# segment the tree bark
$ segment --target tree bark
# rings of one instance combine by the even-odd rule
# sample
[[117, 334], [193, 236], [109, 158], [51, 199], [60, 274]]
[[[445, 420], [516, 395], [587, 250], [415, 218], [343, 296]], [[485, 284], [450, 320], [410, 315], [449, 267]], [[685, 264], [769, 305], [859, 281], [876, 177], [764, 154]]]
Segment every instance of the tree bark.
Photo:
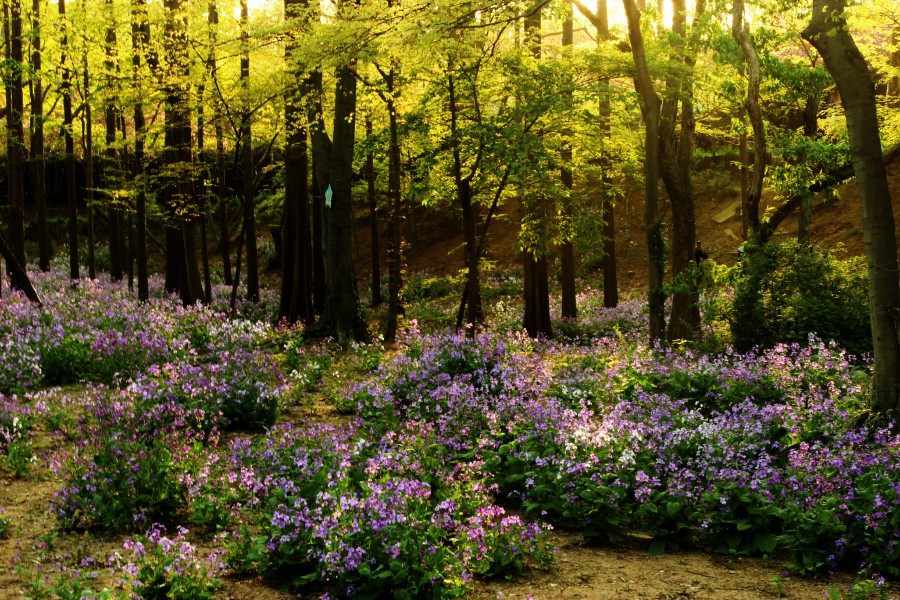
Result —
[[[671, 202], [672, 216], [672, 268], [674, 277], [681, 280], [672, 295], [672, 306], [668, 334], [669, 341], [696, 339], [700, 324], [697, 284], [694, 280], [695, 263], [694, 256], [696, 236], [691, 170], [695, 124], [693, 109], [693, 80], [694, 54], [687, 41], [685, 0], [673, 0], [673, 17], [672, 32], [674, 36], [673, 57], [677, 60], [680, 55], [689, 73], [667, 81], [667, 95], [662, 105], [660, 120], [660, 173]], [[697, 18], [705, 11], [705, 3], [698, 2], [696, 8]], [[677, 127], [679, 120], [678, 105], [681, 104], [680, 119], [680, 132]]]
[[[370, 222], [370, 245], [371, 267], [371, 304], [374, 309], [382, 304], [381, 283], [380, 254], [377, 200], [376, 177], [374, 163], [374, 153], [370, 147], [366, 157], [367, 196]], [[366, 137], [371, 141], [373, 133], [371, 120], [366, 118]]]
[[388, 278], [388, 313], [384, 338], [386, 343], [393, 343], [396, 337], [399, 317], [403, 311], [401, 296], [403, 283], [402, 276], [402, 206], [400, 162], [401, 156], [396, 105], [396, 100], [399, 94], [395, 85], [395, 72], [392, 67], [386, 74], [385, 81], [387, 85], [387, 105], [389, 125], [388, 174], [389, 229], [387, 254]]
[[[112, 10], [113, 4], [112, 0], [105, 0], [108, 21], [105, 42], [105, 58], [104, 62], [106, 81], [104, 86], [107, 94], [104, 108], [106, 149], [103, 170], [106, 189], [115, 189], [119, 175], [119, 158], [115, 146], [118, 117], [119, 119], [118, 99], [115, 94], [117, 77], [117, 58], [116, 54], [117, 40], [114, 17]], [[124, 276], [124, 263], [125, 249], [122, 243], [122, 216], [115, 196], [111, 196], [107, 211], [108, 215], [110, 263], [110, 276], [113, 281], [120, 281]]]
[[635, 85], [641, 100], [641, 109], [645, 126], [645, 160], [644, 165], [645, 191], [644, 224], [647, 241], [649, 263], [648, 278], [649, 337], [651, 342], [663, 339], [665, 332], [665, 293], [662, 287], [666, 264], [666, 245], [658, 211], [659, 145], [659, 132], [660, 100], [655, 91], [649, 72], [640, 24], [640, 13], [634, 0], [623, 0], [627, 19], [630, 43], [635, 66]]
[[333, 144], [329, 168], [329, 175], [332, 194], [331, 206], [325, 208], [325, 248], [327, 300], [322, 321], [324, 329], [333, 334], [339, 344], [343, 345], [353, 341], [368, 341], [369, 333], [360, 313], [352, 257], [352, 185], [356, 116], [356, 78], [355, 67], [352, 62], [338, 69], [335, 97]]
[[51, 244], [48, 225], [45, 148], [44, 143], [44, 92], [42, 78], [42, 55], [40, 19], [41, 0], [33, 0], [32, 7], [32, 69], [34, 73], [34, 79], [32, 87], [31, 120], [32, 125], [31, 138], [31, 159], [33, 166], [33, 191], [36, 209], [39, 256], [39, 268], [45, 272], [50, 270]]
[[[546, 252], [539, 248], [524, 248], [523, 253], [523, 266], [524, 312], [523, 325], [530, 337], [551, 337], [553, 332], [550, 317], [549, 294], [549, 272]], [[542, 11], [540, 7], [525, 16], [524, 32], [525, 42], [533, 57], [537, 59], [541, 59], [542, 49], [541, 45]], [[548, 198], [532, 199], [532, 206], [525, 206], [527, 219], [533, 223], [537, 222], [539, 227], [545, 227], [549, 215]], [[537, 238], [545, 238], [547, 234], [546, 230], [538, 233]]]
[[68, 211], [69, 274], [71, 279], [78, 279], [80, 275], [79, 270], [78, 225], [78, 210], [75, 171], [74, 143], [72, 131], [73, 123], [72, 96], [72, 72], [69, 66], [71, 59], [69, 55], [68, 28], [65, 0], [59, 0], [58, 5], [63, 31], [61, 42], [61, 51], [60, 66], [62, 73], [61, 91], [63, 99], [63, 123], [65, 142], [66, 191]]
[[819, 51], [839, 91], [846, 118], [852, 161], [859, 191], [868, 270], [870, 316], [874, 349], [874, 393], [876, 410], [890, 418], [895, 418], [900, 410], [900, 340], [898, 336], [898, 318], [900, 314], [900, 279], [898, 271], [895, 224], [887, 177], [881, 149], [874, 85], [865, 60], [850, 34], [844, 13], [844, 0], [813, 0], [810, 25], [800, 34]]
[[[309, 162], [307, 148], [307, 133], [304, 123], [304, 103], [309, 91], [308, 86], [291, 86], [285, 94], [285, 118], [287, 126], [287, 140], [285, 152], [285, 192], [283, 238], [284, 251], [282, 259], [282, 283], [279, 312], [279, 316], [291, 323], [301, 320], [307, 324], [312, 323], [314, 316], [310, 282], [308, 277], [310, 256], [309, 221]], [[296, 81], [302, 81], [305, 76], [294, 55], [296, 51], [295, 45], [289, 43], [286, 49], [286, 61], [297, 74]], [[285, 12], [288, 19], [296, 18], [298, 10], [305, 8], [309, 2], [302, 0], [285, 0]]]
[[[140, 301], [147, 301], [149, 297], [149, 274], [147, 248], [147, 221], [146, 198], [142, 182], [140, 182], [136, 193], [135, 212], [135, 254], [137, 266], [137, 279], [138, 297]], [[142, 61], [149, 43], [150, 31], [145, 0], [132, 0], [132, 48], [133, 84], [138, 93], [136, 97], [140, 98], [143, 87]], [[134, 151], [134, 177], [138, 180], [143, 174], [145, 123], [142, 101], [138, 100], [134, 105], [133, 114], [135, 134]]]
[[[574, 242], [570, 239], [563, 242], [560, 247], [561, 275], [560, 279], [561, 293], [561, 314], [563, 318], [573, 319], [577, 318], [577, 311], [575, 277], [575, 259]], [[560, 178], [563, 185], [570, 193], [573, 187], [573, 174], [571, 165], [573, 156], [572, 147], [572, 130], [566, 123], [561, 134], [563, 138], [561, 153], [562, 166], [560, 174]], [[566, 14], [562, 30], [562, 44], [565, 55], [571, 58], [571, 48], [573, 44], [573, 23], [571, 3], [567, 3]], [[571, 112], [573, 104], [573, 92], [571, 88], [565, 91], [566, 119]]]
[[753, 154], [754, 158], [751, 180], [744, 200], [743, 213], [750, 235], [759, 228], [759, 209], [767, 160], [765, 129], [759, 103], [760, 71], [756, 51], [749, 34], [749, 28], [744, 22], [744, 0], [733, 0], [732, 25], [732, 34], [742, 51], [747, 65], [748, 85], [745, 105], [748, 117], [752, 125], [754, 145]]
[[9, 102], [7, 114], [8, 132], [8, 176], [10, 209], [8, 226], [9, 234], [9, 244], [13, 253], [20, 265], [26, 265], [25, 248], [24, 190], [25, 163], [24, 120], [24, 99], [23, 78], [24, 60], [21, 0], [9, 0], [10, 14], [10, 71], [8, 85]]
[[[89, 278], [93, 279], [97, 277], [95, 245], [95, 202], [94, 191], [95, 187], [92, 118], [91, 104], [89, 95], [90, 83], [87, 55], [86, 50], [83, 56], [83, 70], [85, 98], [82, 114], [82, 126], [84, 145], [83, 157], [85, 174], [87, 225], [87, 246], [88, 254], [87, 263]], [[112, 260], [112, 240], [110, 240], [110, 251]]]
[[246, 224], [247, 296], [251, 301], [259, 301], [259, 279], [255, 214], [255, 167], [252, 143], [252, 111], [249, 98], [250, 55], [249, 50], [249, 16], [247, 0], [241, 0], [241, 36], [242, 48], [240, 64], [240, 77], [242, 89], [248, 96], [243, 107], [241, 135], [243, 182], [243, 217]]

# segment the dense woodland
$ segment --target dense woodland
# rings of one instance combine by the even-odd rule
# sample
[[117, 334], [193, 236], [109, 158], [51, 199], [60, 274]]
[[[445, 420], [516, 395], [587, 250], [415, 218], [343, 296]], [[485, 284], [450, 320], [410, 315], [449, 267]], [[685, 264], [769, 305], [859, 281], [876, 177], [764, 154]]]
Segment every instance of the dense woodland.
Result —
[[[695, 254], [694, 190], [714, 179], [740, 173], [745, 254], [752, 257], [792, 211], [800, 212], [799, 244], [807, 244], [812, 200], [855, 173], [862, 195], [879, 407], [890, 410], [900, 402], [900, 355], [891, 308], [900, 305], [893, 224], [881, 153], [900, 138], [900, 18], [895, 3], [871, 0], [845, 11], [844, 0], [672, 3], [611, 5], [545, 1], [428, 2], [415, 0], [260, 3], [116, 0], [46, 3], [4, 3], [7, 193], [4, 253], [13, 286], [30, 289], [23, 267], [32, 261], [46, 271], [54, 254], [67, 253], [71, 278], [98, 277], [97, 247], [107, 246], [109, 277], [134, 285], [145, 300], [152, 265], [164, 270], [166, 288], [188, 304], [210, 301], [213, 268], [233, 287], [232, 299], [260, 297], [258, 237], [271, 232], [282, 265], [280, 318], [317, 328], [341, 341], [369, 339], [371, 326], [362, 319], [350, 241], [354, 211], [370, 211], [372, 257], [385, 256], [386, 295], [377, 257], [368, 280], [373, 305], [388, 303], [384, 339], [393, 342], [404, 308], [404, 217], [417, 204], [447, 211], [465, 242], [465, 287], [457, 324], [475, 330], [483, 317], [480, 277], [492, 218], [501, 204], [516, 206], [524, 280], [524, 326], [531, 336], [551, 336], [549, 261], [560, 260], [562, 317], [576, 316], [576, 256], [603, 259], [605, 302], [616, 306], [615, 205], [628, 186], [643, 185], [651, 340], [696, 340], [700, 323]], [[765, 187], [781, 200], [776, 211], [762, 215], [758, 206]], [[667, 196], [672, 214], [660, 212], [660, 194]]]

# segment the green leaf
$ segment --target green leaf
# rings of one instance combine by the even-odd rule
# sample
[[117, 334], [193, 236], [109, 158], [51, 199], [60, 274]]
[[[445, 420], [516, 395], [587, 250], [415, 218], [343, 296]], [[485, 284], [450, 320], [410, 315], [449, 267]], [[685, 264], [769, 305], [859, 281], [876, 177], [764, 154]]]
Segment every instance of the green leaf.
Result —
[[669, 517], [673, 517], [673, 518], [677, 516], [681, 510], [682, 506], [680, 502], [676, 501], [669, 501], [666, 506], [667, 513]]
[[666, 539], [654, 539], [651, 543], [649, 547], [648, 551], [651, 556], [658, 556], [664, 554], [666, 547]]
[[771, 533], [766, 533], [757, 535], [755, 542], [757, 548], [764, 553], [772, 553], [776, 548], [778, 540], [777, 536]]

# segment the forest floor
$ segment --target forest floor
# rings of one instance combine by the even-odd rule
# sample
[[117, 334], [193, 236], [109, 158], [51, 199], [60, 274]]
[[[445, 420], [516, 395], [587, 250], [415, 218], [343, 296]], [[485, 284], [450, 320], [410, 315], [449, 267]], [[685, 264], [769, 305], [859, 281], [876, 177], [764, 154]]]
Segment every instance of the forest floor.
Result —
[[[852, 574], [815, 578], [790, 577], [785, 571], [786, 556], [762, 560], [704, 553], [699, 549], [687, 549], [656, 556], [648, 555], [646, 540], [635, 538], [621, 545], [589, 546], [572, 532], [555, 532], [554, 538], [558, 553], [554, 572], [534, 571], [515, 581], [479, 581], [474, 598], [557, 599], [722, 599], [745, 600], [782, 597], [800, 599], [822, 598], [830, 588], [837, 598], [857, 598], [846, 589], [855, 580]], [[0, 473], [0, 502], [14, 526], [0, 542], [0, 564], [9, 567], [0, 570], [0, 599], [23, 597], [23, 577], [43, 577], [32, 569], [36, 563], [51, 564], [55, 557], [68, 563], [67, 556], [110, 554], [121, 550], [125, 536], [102, 536], [59, 532], [49, 504], [58, 486], [44, 459], [56, 448], [72, 443], [40, 431], [35, 442], [36, 464], [24, 478]], [[738, 196], [731, 192], [698, 194], [696, 207], [698, 235], [713, 260], [727, 264], [735, 262], [741, 224], [739, 213], [730, 214]], [[451, 274], [462, 264], [460, 240], [445, 223], [423, 218], [411, 225], [408, 273]], [[840, 187], [841, 199], [814, 205], [813, 241], [828, 247], [844, 246], [850, 254], [862, 254], [864, 248], [858, 199], [853, 183]], [[646, 263], [639, 197], [637, 193], [626, 196], [617, 209], [620, 290], [637, 292], [645, 283]], [[215, 598], [222, 600], [285, 600], [299, 596], [275, 589], [256, 579], [227, 578]], [[514, 244], [517, 231], [513, 218], [500, 218], [492, 234], [491, 258], [500, 266], [516, 264]], [[333, 422], [344, 419], [325, 403], [316, 403], [281, 416], [284, 420]], [[889, 168], [896, 211], [900, 210], [900, 163]], [[367, 248], [368, 223], [363, 218], [357, 223], [358, 247]], [[790, 236], [796, 232], [796, 217], [785, 222], [779, 235]], [[900, 586], [889, 589], [888, 598], [900, 598]], [[111, 586], [100, 578], [95, 587]]]

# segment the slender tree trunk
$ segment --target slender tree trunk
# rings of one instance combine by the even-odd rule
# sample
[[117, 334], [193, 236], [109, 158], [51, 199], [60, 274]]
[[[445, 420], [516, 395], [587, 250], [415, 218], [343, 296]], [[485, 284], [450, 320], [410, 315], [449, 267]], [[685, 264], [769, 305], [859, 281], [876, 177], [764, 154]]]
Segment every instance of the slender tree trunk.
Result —
[[62, 73], [61, 91], [63, 99], [63, 122], [65, 145], [66, 190], [68, 210], [69, 271], [72, 279], [79, 279], [78, 216], [78, 210], [75, 171], [74, 143], [72, 130], [73, 124], [72, 93], [72, 72], [69, 66], [71, 59], [69, 55], [68, 28], [65, 0], [59, 0], [58, 6], [63, 30], [61, 42], [61, 51], [60, 66]]
[[[82, 114], [82, 126], [84, 142], [84, 160], [87, 220], [88, 272], [91, 279], [97, 278], [95, 246], [96, 242], [95, 235], [95, 202], [94, 191], [95, 187], [94, 172], [92, 113], [89, 94], [90, 86], [90, 80], [88, 66], [87, 54], [86, 51], [83, 55], [83, 69], [85, 96], [84, 108]], [[112, 256], [112, 240], [110, 240], [110, 252]]]
[[44, 92], [42, 78], [42, 51], [40, 10], [42, 4], [41, 0], [33, 0], [32, 7], [32, 64], [33, 76], [31, 112], [32, 131], [31, 140], [31, 158], [33, 165], [33, 192], [36, 209], [39, 256], [39, 268], [44, 272], [49, 271], [52, 251], [48, 225], [47, 193], [46, 184], [46, 164], [44, 144]]
[[754, 149], [754, 158], [752, 176], [744, 202], [743, 211], [749, 232], [754, 234], [760, 226], [759, 209], [767, 159], [767, 154], [764, 124], [759, 103], [760, 71], [756, 51], [749, 34], [749, 27], [743, 20], [744, 8], [743, 0], [733, 0], [732, 27], [732, 34], [742, 51], [747, 67], [748, 85], [745, 106], [753, 129]]
[[839, 91], [846, 118], [852, 160], [860, 197], [868, 270], [870, 315], [874, 349], [874, 376], [875, 408], [889, 418], [895, 418], [900, 410], [900, 340], [897, 335], [900, 318], [900, 280], [898, 270], [895, 224], [886, 171], [882, 156], [874, 86], [866, 62], [850, 34], [844, 13], [844, 0], [813, 0], [811, 22], [801, 35], [815, 46], [821, 55]]
[[312, 258], [313, 292], [314, 309], [317, 314], [324, 314], [327, 297], [327, 289], [325, 255], [326, 236], [325, 225], [324, 193], [330, 181], [330, 166], [333, 144], [327, 133], [324, 121], [321, 99], [323, 95], [321, 71], [313, 70], [308, 81], [311, 91], [311, 96], [307, 105], [313, 161], [313, 192], [312, 239], [313, 243]]
[[8, 223], [9, 241], [13, 254], [20, 265], [25, 265], [24, 195], [25, 157], [24, 128], [23, 124], [24, 108], [23, 70], [25, 66], [22, 34], [22, 11], [21, 0], [9, 0], [10, 18], [10, 72], [8, 84], [9, 100], [7, 115], [8, 131], [7, 137], [9, 162], [8, 166], [9, 196], [10, 211]]
[[[147, 248], [147, 221], [146, 198], [142, 182], [136, 190], [135, 213], [135, 254], [137, 267], [138, 300], [145, 301], [149, 299], [149, 274]], [[150, 31], [145, 0], [132, 0], [132, 46], [133, 84], [137, 92], [137, 97], [141, 98], [143, 86], [142, 68], [141, 63], [149, 43]], [[145, 124], [143, 106], [139, 99], [134, 105], [133, 114], [135, 133], [134, 158], [134, 178], [140, 178], [143, 174]]]
[[[246, 224], [247, 282], [247, 297], [252, 301], [257, 301], [259, 297], [259, 282], [255, 214], [255, 167], [253, 154], [251, 122], [252, 118], [252, 111], [247, 97], [243, 109], [241, 134], [243, 181], [243, 217]], [[241, 0], [241, 36], [242, 48], [240, 64], [240, 73], [241, 85], [244, 93], [249, 95], [250, 58], [249, 47], [249, 16], [247, 0]]]
[[[219, 247], [223, 268], [223, 283], [228, 286], [232, 285], [232, 268], [230, 256], [230, 231], [226, 209], [227, 193], [225, 162], [225, 153], [222, 106], [217, 96], [213, 102], [214, 112], [214, 129], [216, 141], [216, 219], [219, 230]], [[213, 78], [217, 68], [217, 60], [216, 51], [219, 20], [217, 4], [214, 0], [208, 4], [209, 44], [210, 51], [206, 62], [207, 74]]]
[[[370, 221], [371, 286], [371, 300], [373, 309], [382, 304], [381, 284], [380, 253], [378, 220], [376, 178], [374, 163], [374, 154], [371, 149], [367, 152], [366, 163], [367, 193]], [[371, 140], [373, 134], [371, 119], [366, 118], [366, 130], [367, 138]]]
[[392, 67], [385, 79], [387, 84], [388, 98], [387, 106], [389, 121], [388, 177], [389, 222], [388, 253], [388, 316], [384, 338], [387, 343], [393, 343], [396, 337], [399, 316], [404, 310], [401, 302], [402, 284], [402, 239], [401, 224], [402, 220], [401, 169], [400, 160], [401, 156], [396, 105], [396, 100], [399, 95], [395, 85], [395, 73]]
[[628, 24], [629, 37], [635, 66], [635, 85], [641, 100], [641, 109], [645, 125], [645, 160], [644, 164], [645, 192], [644, 223], [647, 240], [649, 264], [648, 275], [649, 338], [651, 342], [663, 339], [665, 332], [665, 294], [662, 286], [666, 263], [666, 244], [659, 217], [658, 204], [659, 154], [659, 131], [660, 101], [654, 89], [649, 72], [640, 25], [640, 13], [634, 0], [623, 0]]
[[[561, 312], [563, 318], [577, 319], [577, 310], [575, 280], [575, 262], [574, 241], [566, 240], [561, 245], [560, 249], [561, 271]], [[571, 139], [572, 135], [571, 129], [567, 124], [562, 131], [563, 145], [561, 152], [561, 157], [563, 165], [560, 175], [563, 186], [571, 192], [573, 185], [573, 174], [571, 168], [571, 164], [573, 156]], [[573, 23], [571, 3], [567, 3], [565, 19], [563, 23], [562, 36], [563, 51], [567, 56], [571, 56], [571, 48], [573, 44]], [[573, 108], [573, 92], [571, 88], [564, 92], [566, 108], [566, 119]]]
[[[116, 94], [118, 75], [116, 50], [117, 46], [117, 36], [112, 0], [105, 0], [108, 21], [105, 42], [105, 58], [104, 65], [106, 72], [105, 92], [106, 96], [104, 111], [106, 153], [103, 168], [104, 179], [107, 189], [116, 189], [119, 178], [119, 158], [115, 143], [119, 117], [118, 100]], [[108, 216], [110, 263], [110, 276], [113, 281], [120, 281], [124, 276], [124, 267], [125, 249], [121, 244], [121, 214], [115, 196], [111, 196], [107, 211]]]
[[[546, 253], [538, 248], [527, 248], [523, 251], [524, 327], [531, 337], [543, 336], [552, 337], [549, 304], [549, 272]], [[541, 59], [541, 43], [542, 16], [540, 7], [525, 18], [525, 41], [535, 59]], [[549, 210], [547, 197], [533, 200], [534, 206], [527, 207], [528, 221], [540, 223], [541, 228], [546, 226]], [[538, 238], [546, 238], [547, 231], [538, 233]]]

